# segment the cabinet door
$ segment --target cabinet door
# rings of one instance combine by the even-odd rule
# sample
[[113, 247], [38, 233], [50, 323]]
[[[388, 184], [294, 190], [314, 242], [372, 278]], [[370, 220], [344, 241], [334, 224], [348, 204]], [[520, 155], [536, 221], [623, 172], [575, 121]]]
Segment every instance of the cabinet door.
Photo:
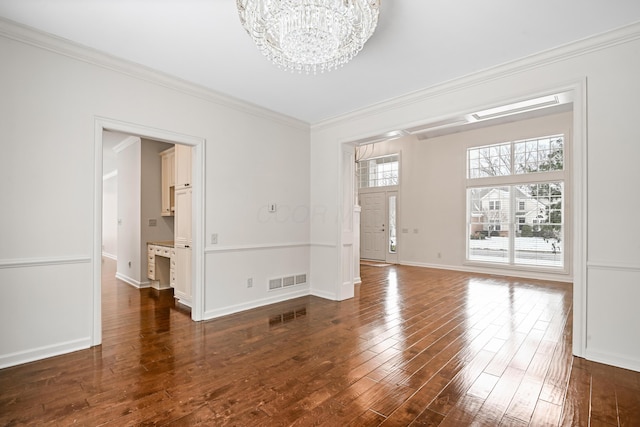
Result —
[[192, 170], [191, 166], [192, 160], [192, 151], [190, 146], [176, 144], [175, 147], [175, 168], [176, 178], [175, 185], [176, 189], [183, 188], [191, 186], [191, 178]]
[[190, 305], [191, 303], [191, 295], [192, 291], [191, 280], [191, 249], [189, 248], [175, 247], [176, 254], [175, 263], [175, 279], [174, 296], [180, 300], [183, 304]]
[[176, 203], [174, 227], [174, 235], [175, 245], [191, 246], [192, 242], [192, 188], [184, 188], [175, 191], [175, 199]]
[[162, 207], [161, 216], [174, 216], [174, 197], [175, 175], [175, 161], [174, 148], [161, 152], [161, 183]]

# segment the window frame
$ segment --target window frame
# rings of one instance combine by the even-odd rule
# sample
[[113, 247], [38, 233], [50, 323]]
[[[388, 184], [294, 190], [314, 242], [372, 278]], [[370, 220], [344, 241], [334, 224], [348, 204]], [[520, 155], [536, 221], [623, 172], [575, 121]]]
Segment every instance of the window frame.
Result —
[[[388, 154], [360, 159], [356, 163], [357, 189], [362, 190], [381, 188], [388, 188], [398, 186], [400, 182], [400, 173], [401, 164], [400, 153], [392, 153]], [[395, 161], [385, 162], [379, 163], [382, 165], [390, 165], [396, 162], [397, 166], [396, 169], [395, 184], [385, 185], [371, 185], [371, 178], [367, 180], [368, 185], [365, 187], [362, 186], [363, 180], [361, 163], [375, 161], [388, 158], [392, 158], [395, 157]], [[367, 175], [371, 177], [371, 170], [369, 166], [367, 166]], [[374, 180], [377, 184], [380, 180], [377, 176]], [[376, 170], [373, 174], [377, 174], [380, 172]], [[384, 178], [383, 181], [392, 178]]]
[[[499, 269], [541, 272], [556, 274], [570, 274], [572, 258], [569, 250], [569, 245], [564, 244], [563, 265], [559, 267], [541, 265], [523, 264], [513, 262], [515, 255], [515, 239], [517, 231], [521, 225], [516, 214], [517, 210], [520, 206], [515, 195], [511, 195], [510, 217], [506, 228], [509, 234], [509, 243], [510, 261], [506, 263], [469, 259], [470, 249], [471, 212], [469, 189], [492, 187], [515, 187], [521, 185], [543, 184], [554, 182], [561, 182], [564, 188], [562, 196], [562, 229], [564, 242], [569, 242], [572, 235], [569, 220], [571, 218], [569, 209], [567, 205], [570, 201], [570, 156], [570, 133], [568, 129], [560, 131], [548, 133], [548, 136], [536, 136], [521, 138], [515, 138], [510, 141], [499, 141], [492, 143], [483, 143], [469, 144], [464, 147], [465, 171], [465, 183], [464, 194], [466, 210], [465, 215], [465, 229], [464, 236], [466, 249], [463, 257], [463, 265], [499, 268]], [[470, 178], [470, 151], [474, 149], [508, 144], [512, 147], [510, 168], [515, 169], [513, 162], [515, 144], [525, 141], [563, 137], [563, 170], [536, 171], [527, 173], [516, 172], [515, 170], [506, 175], [486, 176]]]

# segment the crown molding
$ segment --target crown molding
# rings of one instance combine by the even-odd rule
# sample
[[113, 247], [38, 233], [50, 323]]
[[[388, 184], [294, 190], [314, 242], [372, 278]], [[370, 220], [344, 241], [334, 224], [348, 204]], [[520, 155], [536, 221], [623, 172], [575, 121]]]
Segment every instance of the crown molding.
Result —
[[0, 16], [0, 36], [12, 40], [39, 48], [141, 80], [150, 83], [183, 93], [221, 106], [262, 118], [275, 121], [293, 128], [309, 131], [309, 123], [294, 118], [224, 94], [205, 87], [153, 69], [100, 51], [13, 21]]
[[312, 132], [335, 126], [354, 120], [361, 119], [378, 114], [389, 109], [394, 109], [421, 102], [439, 96], [486, 83], [530, 70], [584, 55], [618, 45], [630, 42], [640, 38], [640, 20], [638, 22], [603, 33], [572, 42], [470, 74], [384, 101], [312, 124]]
[[113, 150], [116, 154], [121, 152], [130, 146], [134, 144], [142, 142], [140, 137], [132, 136], [128, 136], [128, 137], [114, 147], [113, 146]]

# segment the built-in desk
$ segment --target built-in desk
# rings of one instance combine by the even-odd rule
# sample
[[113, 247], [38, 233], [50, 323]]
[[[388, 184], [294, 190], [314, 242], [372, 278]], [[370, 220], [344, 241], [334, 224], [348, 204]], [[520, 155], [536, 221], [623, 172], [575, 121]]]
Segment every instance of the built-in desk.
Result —
[[157, 241], [147, 243], [148, 265], [148, 277], [151, 281], [151, 286], [156, 289], [168, 289], [174, 286], [175, 282], [175, 256], [174, 241]]

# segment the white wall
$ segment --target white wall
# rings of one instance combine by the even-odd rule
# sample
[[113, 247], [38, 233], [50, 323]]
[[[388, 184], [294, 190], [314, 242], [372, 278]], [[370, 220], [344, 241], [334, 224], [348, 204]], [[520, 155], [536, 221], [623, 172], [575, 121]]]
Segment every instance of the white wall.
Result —
[[[588, 160], [582, 169], [587, 191], [572, 201], [583, 227], [576, 236], [581, 252], [576, 254], [574, 296], [574, 340], [576, 352], [591, 359], [640, 370], [640, 312], [632, 303], [639, 301], [640, 273], [640, 241], [633, 229], [634, 220], [640, 209], [640, 198], [628, 196], [631, 187], [640, 180], [637, 116], [640, 109], [640, 54], [640, 23], [613, 32], [424, 90], [338, 118], [314, 125], [311, 137], [311, 204], [325, 206], [329, 216], [337, 221], [313, 221], [311, 227], [312, 241], [327, 244], [314, 246], [312, 252], [313, 288], [335, 294], [343, 256], [342, 213], [351, 210], [342, 200], [342, 176], [330, 174], [341, 169], [341, 143], [347, 142], [452, 116], [573, 87], [586, 99], [578, 104], [577, 123], [585, 124], [586, 135], [573, 127], [581, 146], [577, 147], [578, 162], [584, 157]], [[613, 224], [629, 226], [623, 232]], [[329, 175], [315, 172], [329, 170]]]
[[[571, 155], [572, 122], [573, 118], [571, 111], [547, 116], [420, 140], [415, 135], [374, 144], [366, 149], [367, 157], [371, 158], [400, 152], [401, 160], [398, 219], [398, 255], [400, 264], [468, 271], [481, 271], [490, 273], [568, 281], [572, 280], [570, 251], [567, 256], [568, 271], [558, 274], [548, 274], [523, 270], [472, 266], [465, 262], [466, 252], [466, 201], [465, 197], [466, 165], [467, 147], [504, 142], [557, 134], [565, 134], [567, 139], [566, 152]], [[565, 232], [569, 233], [572, 226], [570, 206], [565, 203]], [[567, 170], [570, 174], [570, 157], [567, 157]], [[567, 195], [570, 195], [570, 182], [567, 182]], [[406, 234], [401, 229], [408, 229]]]
[[117, 206], [118, 217], [117, 228], [117, 251], [119, 255], [117, 261], [116, 277], [137, 287], [146, 286], [146, 276], [141, 276], [142, 262], [146, 263], [146, 256], [141, 255], [140, 251], [141, 239], [141, 157], [142, 148], [140, 138], [130, 137], [120, 145], [116, 147], [117, 165], [118, 197]]
[[[95, 272], [99, 270], [100, 242], [95, 242], [94, 216], [96, 177], [103, 175], [97, 162], [95, 126], [98, 117], [184, 135], [193, 135], [205, 141], [204, 234], [219, 233], [219, 242], [193, 255], [203, 259], [205, 284], [204, 311], [211, 316], [234, 309], [242, 300], [241, 308], [290, 297], [288, 293], [268, 292], [265, 277], [309, 271], [309, 215], [286, 215], [296, 209], [309, 209], [309, 125], [135, 67], [135, 66], [0, 20], [0, 89], [4, 102], [0, 102], [0, 141], [4, 141], [0, 167], [5, 205], [0, 226], [0, 287], [3, 297], [0, 303], [0, 368], [89, 346], [97, 335], [93, 322], [97, 309], [93, 297]], [[269, 201], [279, 205], [278, 213], [264, 216], [262, 211]], [[255, 278], [253, 288], [246, 288], [247, 271]], [[298, 293], [308, 293], [309, 286], [297, 287]], [[118, 260], [129, 261], [125, 254], [118, 253]], [[229, 251], [239, 251], [227, 262]]]
[[112, 259], [117, 259], [117, 170], [103, 178], [103, 200], [102, 223], [103, 227], [102, 232], [102, 251], [103, 255]]

